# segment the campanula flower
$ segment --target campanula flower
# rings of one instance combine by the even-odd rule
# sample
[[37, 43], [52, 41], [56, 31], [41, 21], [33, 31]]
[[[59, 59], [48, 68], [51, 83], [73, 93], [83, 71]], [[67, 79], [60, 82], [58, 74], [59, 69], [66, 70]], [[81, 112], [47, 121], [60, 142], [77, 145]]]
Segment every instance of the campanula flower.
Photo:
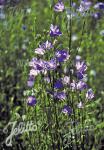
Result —
[[49, 61], [47, 61], [45, 65], [47, 70], [52, 70], [56, 69], [57, 66], [56, 59], [52, 58], [54, 59], [52, 59]]
[[71, 115], [72, 113], [72, 108], [69, 106], [65, 105], [62, 110], [63, 113], [66, 114]]
[[77, 84], [77, 89], [82, 91], [82, 90], [87, 88], [87, 84], [83, 81], [79, 81]]
[[97, 13], [93, 13], [92, 16], [92, 17], [96, 19], [100, 19], [101, 17], [101, 13], [99, 12], [95, 12]]
[[65, 86], [66, 85], [70, 84], [70, 77], [69, 76], [65, 76], [62, 78], [62, 82]]
[[37, 102], [35, 97], [33, 96], [29, 96], [27, 99], [27, 104], [30, 106], [35, 106]]
[[76, 72], [77, 79], [81, 80], [82, 78], [83, 80], [84, 75], [80, 72]]
[[72, 91], [76, 89], [77, 88], [77, 84], [75, 80], [73, 80], [70, 84], [70, 89], [71, 87]]
[[94, 94], [92, 89], [88, 89], [87, 94], [86, 92], [86, 97], [89, 101], [90, 100], [94, 98]]
[[82, 13], [88, 10], [89, 10], [90, 6], [91, 8], [92, 3], [89, 1], [81, 1], [80, 5], [78, 9], [78, 11]]
[[87, 69], [87, 66], [85, 62], [83, 61], [79, 61], [81, 60], [77, 61], [76, 62], [75, 66], [77, 71], [83, 74], [83, 72], [84, 74]]
[[42, 70], [45, 68], [45, 61], [41, 59], [33, 58], [29, 63], [30, 67], [31, 67], [35, 70], [41, 71]]
[[29, 74], [30, 76], [34, 76], [34, 77], [38, 75], [40, 72], [40, 71], [35, 69], [31, 69]]
[[47, 40], [47, 41], [41, 44], [40, 47], [46, 50], [51, 50], [49, 49], [53, 48], [53, 46], [51, 42]]
[[54, 84], [54, 88], [58, 89], [63, 88], [63, 84], [60, 78], [59, 80], [57, 80]]
[[62, 1], [59, 1], [59, 2], [55, 4], [54, 9], [54, 11], [59, 12], [65, 11], [64, 10], [64, 5]]
[[62, 33], [59, 28], [58, 26], [54, 25], [51, 24], [50, 29], [50, 36], [53, 37], [59, 36], [63, 34]]
[[65, 100], [66, 99], [66, 95], [65, 92], [61, 91], [63, 92], [54, 92], [54, 97], [58, 99], [59, 100]]
[[99, 2], [95, 4], [94, 7], [96, 9], [104, 9], [104, 3], [100, 2]]
[[63, 62], [69, 59], [70, 55], [69, 55], [67, 50], [58, 50], [55, 54], [57, 61], [62, 62]]
[[44, 55], [45, 51], [43, 48], [40, 47], [35, 49], [35, 53], [40, 55]]

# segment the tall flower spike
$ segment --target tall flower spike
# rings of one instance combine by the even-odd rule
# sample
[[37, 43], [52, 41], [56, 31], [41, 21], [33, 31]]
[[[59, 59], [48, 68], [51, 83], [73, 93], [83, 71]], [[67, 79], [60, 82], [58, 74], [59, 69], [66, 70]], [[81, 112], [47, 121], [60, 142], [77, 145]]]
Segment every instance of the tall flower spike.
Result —
[[59, 1], [59, 2], [55, 4], [54, 9], [54, 11], [59, 12], [63, 12], [64, 10], [64, 5], [62, 1]]
[[50, 36], [53, 37], [59, 36], [63, 34], [62, 33], [59, 28], [58, 26], [54, 25], [51, 24], [50, 29]]

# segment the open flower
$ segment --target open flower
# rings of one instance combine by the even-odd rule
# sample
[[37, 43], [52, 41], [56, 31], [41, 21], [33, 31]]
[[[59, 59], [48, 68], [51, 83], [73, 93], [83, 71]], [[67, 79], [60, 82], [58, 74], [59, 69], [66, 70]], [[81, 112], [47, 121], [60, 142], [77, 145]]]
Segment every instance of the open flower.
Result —
[[83, 0], [85, 1], [81, 1], [80, 6], [79, 5], [78, 11], [82, 13], [88, 10], [89, 10], [90, 6], [91, 8], [92, 3], [89, 1]]
[[46, 42], [42, 43], [40, 47], [46, 50], [48, 50], [52, 48], [53, 48], [53, 46], [51, 42], [47, 40]]
[[37, 102], [35, 97], [33, 96], [29, 96], [27, 100], [27, 104], [30, 106], [35, 106]]
[[70, 55], [69, 55], [67, 50], [58, 50], [55, 54], [57, 61], [62, 62], [63, 62], [69, 59]]
[[63, 88], [63, 84], [60, 78], [59, 80], [57, 80], [54, 84], [54, 88], [58, 89]]
[[62, 1], [59, 1], [59, 2], [55, 4], [54, 9], [54, 11], [59, 12], [65, 11], [64, 10], [64, 5]]
[[71, 115], [72, 114], [72, 110], [70, 106], [65, 105], [62, 110], [63, 113], [66, 114]]
[[54, 92], [54, 97], [58, 99], [59, 100], [65, 100], [66, 99], [66, 95], [65, 92], [61, 91], [63, 92]]
[[63, 34], [62, 33], [59, 28], [58, 26], [54, 25], [51, 24], [50, 29], [50, 36], [53, 37], [59, 36]]
[[44, 55], [45, 51], [43, 48], [40, 47], [35, 49], [35, 53], [40, 55]]
[[86, 98], [89, 100], [93, 99], [94, 98], [94, 94], [92, 89], [89, 89], [86, 94]]
[[77, 84], [77, 89], [82, 91], [82, 90], [87, 88], [87, 84], [83, 81], [79, 81]]
[[96, 9], [104, 9], [104, 3], [100, 2], [99, 2], [95, 4], [94, 7]]
[[79, 72], [83, 73], [87, 70], [87, 66], [85, 62], [83, 61], [79, 61], [81, 60], [77, 61], [76, 60], [76, 64], [75, 67], [76, 65], [76, 70]]
[[57, 66], [56, 59], [52, 58], [54, 59], [50, 59], [52, 60], [46, 62], [45, 65], [47, 70], [52, 70], [56, 69]]

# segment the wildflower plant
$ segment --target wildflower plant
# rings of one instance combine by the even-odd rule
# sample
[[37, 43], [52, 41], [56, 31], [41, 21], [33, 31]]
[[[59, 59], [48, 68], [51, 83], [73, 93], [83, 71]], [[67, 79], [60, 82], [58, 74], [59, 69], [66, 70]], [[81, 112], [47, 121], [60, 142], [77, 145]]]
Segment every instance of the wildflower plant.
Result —
[[[75, 51], [72, 46], [72, 30], [73, 26], [72, 25], [73, 21], [72, 18], [72, 14], [70, 13], [70, 17], [66, 18], [67, 10], [63, 1], [59, 1], [53, 4], [52, 9], [53, 13], [52, 20], [53, 21], [50, 25], [48, 32], [49, 33], [45, 35], [45, 39], [39, 43], [38, 47], [34, 47], [34, 56], [29, 63], [30, 68], [28, 81], [27, 82], [28, 88], [29, 86], [30, 93], [27, 98], [27, 107], [31, 107], [35, 109], [35, 113], [34, 117], [37, 117], [39, 112], [42, 111], [42, 121], [45, 125], [46, 131], [45, 129], [46, 135], [46, 142], [50, 149], [62, 149], [66, 147], [76, 147], [77, 149], [80, 147], [84, 148], [85, 142], [85, 132], [84, 128], [86, 119], [87, 105], [93, 101], [95, 97], [93, 91], [88, 84], [87, 77], [87, 71], [88, 67], [87, 63], [79, 54], [79, 47], [77, 47]], [[81, 1], [80, 6], [75, 10], [81, 13], [89, 11], [90, 7], [91, 7], [92, 3], [87, 1]], [[65, 140], [62, 136], [69, 131], [70, 135], [70, 140]], [[61, 20], [58, 22], [61, 17], [62, 20], [62, 15], [65, 20], [64, 28], [66, 24], [66, 29], [63, 29], [63, 26], [61, 24]], [[72, 7], [72, 3], [70, 0], [70, 10]], [[65, 122], [69, 121], [69, 123], [66, 127]], [[78, 135], [77, 130], [81, 130]], [[102, 5], [100, 3], [99, 7]], [[65, 36], [64, 34], [63, 30], [65, 32]], [[70, 130], [73, 129], [73, 132]], [[64, 127], [66, 128], [64, 131]], [[82, 35], [83, 37], [83, 32]], [[65, 42], [64, 40], [65, 37]], [[81, 41], [82, 43], [82, 38]]]

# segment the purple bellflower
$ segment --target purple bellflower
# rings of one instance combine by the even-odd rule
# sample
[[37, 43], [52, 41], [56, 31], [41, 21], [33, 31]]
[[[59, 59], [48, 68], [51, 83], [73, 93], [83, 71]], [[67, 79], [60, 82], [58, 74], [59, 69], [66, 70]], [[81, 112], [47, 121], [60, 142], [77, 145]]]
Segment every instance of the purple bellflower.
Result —
[[53, 48], [53, 46], [51, 42], [47, 40], [47, 41], [41, 44], [40, 47], [46, 50], [51, 50], [49, 49]]
[[77, 89], [82, 91], [82, 90], [87, 88], [87, 84], [83, 81], [79, 81], [77, 84]]
[[58, 26], [54, 25], [51, 24], [50, 29], [50, 36], [53, 37], [59, 36], [63, 34], [62, 33], [59, 28]]
[[87, 94], [86, 92], [86, 97], [89, 101], [90, 100], [94, 98], [94, 94], [92, 89], [88, 89]]
[[64, 10], [64, 5], [62, 1], [59, 1], [59, 2], [55, 4], [54, 9], [54, 11], [59, 12], [63, 12]]
[[72, 114], [72, 110], [70, 106], [65, 105], [62, 110], [62, 111], [64, 114], [68, 114], [70, 116]]
[[100, 2], [99, 2], [95, 4], [94, 7], [96, 9], [100, 9], [104, 10], [104, 3]]
[[63, 84], [60, 78], [59, 80], [57, 80], [54, 84], [54, 88], [59, 89], [63, 88]]
[[29, 96], [27, 100], [27, 104], [30, 106], [35, 106], [37, 102], [35, 97], [33, 96]]
[[69, 59], [70, 56], [66, 50], [58, 50], [55, 54], [57, 61], [62, 62], [63, 62]]
[[54, 92], [54, 97], [58, 99], [59, 100], [65, 100], [66, 99], [66, 95], [65, 92], [61, 91], [63, 92]]
[[92, 3], [89, 1], [83, 0], [85, 1], [81, 1], [80, 6], [79, 5], [78, 11], [82, 13], [88, 10], [89, 10], [90, 6], [91, 8]]

